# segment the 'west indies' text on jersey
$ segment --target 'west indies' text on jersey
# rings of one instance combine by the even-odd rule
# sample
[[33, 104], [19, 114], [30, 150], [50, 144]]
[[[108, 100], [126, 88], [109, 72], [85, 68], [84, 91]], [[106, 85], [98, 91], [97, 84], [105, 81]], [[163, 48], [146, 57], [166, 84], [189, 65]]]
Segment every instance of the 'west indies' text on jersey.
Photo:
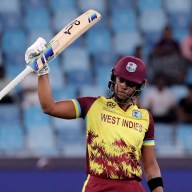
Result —
[[80, 98], [73, 100], [76, 110], [76, 118], [84, 118], [86, 123], [87, 149], [87, 172], [88, 174], [106, 178], [115, 179], [119, 179], [142, 178], [142, 171], [140, 163], [141, 153], [141, 149], [143, 145], [154, 145], [154, 123], [152, 118], [149, 112], [145, 109], [141, 109], [136, 106], [138, 105], [131, 105], [127, 111], [123, 111], [115, 101], [111, 99], [103, 97], [86, 97]]

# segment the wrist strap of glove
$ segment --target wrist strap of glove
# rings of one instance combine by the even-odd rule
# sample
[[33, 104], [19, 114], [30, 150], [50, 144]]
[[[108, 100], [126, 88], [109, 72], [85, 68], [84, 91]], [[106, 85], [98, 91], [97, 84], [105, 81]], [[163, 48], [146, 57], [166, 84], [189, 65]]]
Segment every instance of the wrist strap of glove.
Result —
[[47, 74], [50, 72], [50, 68], [49, 68], [48, 64], [45, 64], [43, 68], [37, 72], [37, 75], [40, 76]]
[[163, 182], [162, 177], [158, 177], [150, 179], [147, 183], [149, 187], [151, 192], [156, 188], [160, 186], [164, 187], [163, 186]]

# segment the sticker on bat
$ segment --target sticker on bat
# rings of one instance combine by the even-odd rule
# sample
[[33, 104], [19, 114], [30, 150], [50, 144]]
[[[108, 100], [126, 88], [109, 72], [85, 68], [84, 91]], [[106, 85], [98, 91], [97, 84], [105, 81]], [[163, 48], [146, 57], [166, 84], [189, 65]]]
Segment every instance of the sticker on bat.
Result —
[[46, 59], [46, 62], [48, 62], [54, 57], [54, 53], [52, 47], [51, 47], [47, 48], [47, 49], [44, 54]]
[[74, 21], [65, 28], [64, 33], [65, 34], [67, 34], [71, 35], [70, 31], [73, 27], [75, 25], [80, 25], [80, 21], [76, 20]]
[[95, 13], [92, 14], [92, 15], [88, 17], [88, 19], [89, 23], [93, 21], [97, 18], [97, 14]]

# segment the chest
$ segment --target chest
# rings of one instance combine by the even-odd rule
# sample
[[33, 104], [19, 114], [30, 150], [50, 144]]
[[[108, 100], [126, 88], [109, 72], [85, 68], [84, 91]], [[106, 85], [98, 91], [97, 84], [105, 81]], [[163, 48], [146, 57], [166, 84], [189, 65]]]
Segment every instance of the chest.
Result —
[[117, 109], [110, 109], [103, 106], [98, 105], [90, 109], [88, 113], [87, 114], [87, 132], [89, 132], [94, 133], [94, 134], [99, 140], [103, 141], [112, 145], [114, 141], [121, 140], [125, 141], [127, 144], [136, 145], [141, 145], [143, 141], [146, 132], [148, 128], [148, 122], [146, 118], [138, 118], [132, 115], [134, 110], [131, 110], [126, 112], [120, 111]]

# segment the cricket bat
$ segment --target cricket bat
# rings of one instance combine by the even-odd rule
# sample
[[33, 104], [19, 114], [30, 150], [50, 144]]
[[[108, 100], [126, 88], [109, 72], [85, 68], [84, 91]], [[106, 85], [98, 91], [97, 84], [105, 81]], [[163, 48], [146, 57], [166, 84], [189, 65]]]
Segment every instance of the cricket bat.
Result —
[[16, 76], [11, 82], [0, 91], [0, 100], [8, 93], [19, 83], [23, 80], [26, 76], [34, 71], [36, 72], [43, 68], [43, 66], [51, 60], [57, 57], [58, 53], [59, 54], [85, 32], [95, 24], [101, 19], [101, 14], [94, 10], [90, 9], [78, 17], [66, 26], [57, 34], [53, 37], [47, 45], [47, 47], [45, 51], [41, 54], [32, 60], [21, 73]]

